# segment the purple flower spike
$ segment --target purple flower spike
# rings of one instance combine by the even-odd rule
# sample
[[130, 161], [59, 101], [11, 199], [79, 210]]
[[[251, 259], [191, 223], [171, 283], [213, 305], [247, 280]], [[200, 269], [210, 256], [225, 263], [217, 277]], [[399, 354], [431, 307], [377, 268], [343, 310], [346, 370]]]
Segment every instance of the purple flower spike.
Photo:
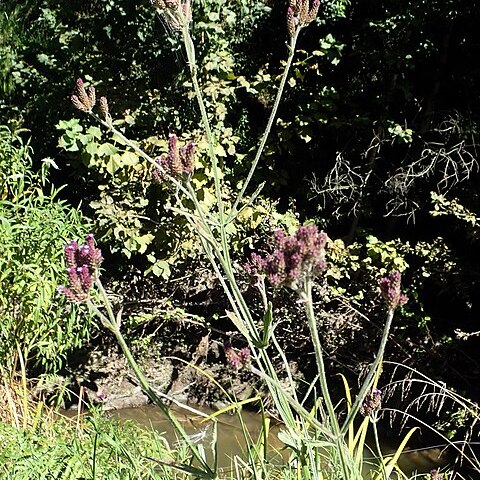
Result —
[[370, 416], [381, 409], [382, 398], [382, 394], [380, 390], [375, 387], [366, 397], [363, 401], [360, 407], [360, 412], [364, 417]]
[[380, 279], [379, 284], [381, 294], [385, 301], [389, 309], [394, 309], [407, 303], [408, 297], [401, 293], [401, 274], [396, 269], [390, 273], [390, 276]]
[[313, 21], [314, 21], [317, 16], [320, 4], [320, 0], [314, 0], [310, 6], [310, 0], [291, 0], [287, 12], [287, 25], [289, 36], [293, 38], [298, 28], [304, 28]]
[[251, 355], [250, 349], [247, 347], [242, 348], [238, 353], [234, 349], [229, 341], [225, 341], [224, 346], [224, 350], [226, 358], [228, 363], [233, 369], [238, 370], [248, 365], [250, 361]]
[[76, 268], [76, 252], [78, 248], [77, 242], [73, 240], [68, 244], [66, 245], [64, 251], [65, 261], [67, 265], [68, 268]]
[[95, 106], [96, 100], [95, 88], [91, 84], [86, 91], [83, 80], [79, 77], [76, 82], [74, 92], [71, 97], [72, 102], [76, 108], [87, 113], [92, 111], [93, 107]]
[[64, 251], [65, 257], [66, 269], [69, 285], [68, 287], [62, 286], [58, 288], [59, 293], [65, 295], [68, 300], [77, 303], [81, 303], [88, 300], [93, 282], [98, 276], [98, 269], [103, 259], [101, 252], [95, 245], [93, 234], [88, 234], [85, 239], [86, 244], [80, 245], [74, 240], [70, 241], [65, 247]]
[[321, 273], [327, 268], [326, 258], [327, 235], [323, 232], [319, 232], [315, 225], [299, 227], [294, 236], [288, 236], [282, 231], [274, 231], [273, 238], [275, 249], [271, 254], [265, 257], [253, 253], [250, 262], [244, 267], [251, 276], [258, 278], [263, 275], [274, 286], [287, 286], [298, 289], [298, 282]]
[[[194, 156], [196, 144], [192, 142], [190, 142], [183, 147], [178, 147], [178, 140], [176, 134], [170, 134], [168, 143], [169, 147], [168, 153], [156, 158], [155, 162], [160, 165], [165, 173], [171, 176], [183, 179], [187, 179], [194, 173]], [[153, 173], [154, 181], [158, 183], [166, 176], [157, 169], [155, 169]]]
[[250, 350], [248, 347], [244, 347], [239, 351], [238, 356], [239, 356], [243, 366], [244, 366], [250, 362], [251, 354]]
[[439, 470], [436, 469], [432, 469], [429, 474], [430, 476], [430, 480], [445, 480], [445, 479], [444, 475], [437, 471]]

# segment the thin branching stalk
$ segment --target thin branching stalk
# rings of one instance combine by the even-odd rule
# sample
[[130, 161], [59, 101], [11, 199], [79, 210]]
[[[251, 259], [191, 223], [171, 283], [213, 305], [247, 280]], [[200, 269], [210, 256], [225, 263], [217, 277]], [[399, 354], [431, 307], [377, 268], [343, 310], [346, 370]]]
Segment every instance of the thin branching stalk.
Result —
[[[215, 150], [217, 142], [211, 127], [198, 79], [194, 45], [189, 29], [189, 22], [180, 8], [175, 18], [183, 39], [194, 92], [198, 103], [207, 141], [213, 175], [217, 213], [202, 208], [194, 190], [189, 182], [184, 183], [171, 176], [152, 158], [133, 142], [129, 140], [109, 122], [90, 112], [93, 117], [142, 157], [167, 176], [180, 192], [192, 201], [195, 213], [190, 215], [177, 194], [177, 201], [187, 220], [197, 232], [203, 248], [225, 292], [250, 347], [258, 369], [251, 367], [262, 378], [266, 380], [275, 405], [288, 429], [294, 434], [299, 428], [298, 416], [305, 421], [301, 424], [306, 431], [306, 423], [315, 428], [315, 435], [321, 433], [337, 451], [344, 480], [349, 479], [349, 467], [343, 439], [344, 432], [340, 428], [329, 392], [323, 359], [323, 355], [313, 308], [311, 278], [307, 278], [305, 285], [306, 300], [305, 305], [307, 318], [312, 337], [319, 374], [319, 380], [328, 416], [328, 423], [324, 425], [310, 414], [298, 401], [295, 390], [292, 398], [281, 384], [270, 357], [263, 343], [252, 313], [237, 283], [231, 258], [229, 240], [226, 230], [227, 224], [235, 219], [242, 201], [262, 155], [275, 120], [292, 64], [301, 27], [296, 28], [289, 41], [289, 53], [278, 89], [273, 107], [259, 146], [245, 181], [227, 216], [222, 193], [222, 173]], [[180, 423], [151, 387], [132, 355], [120, 331], [120, 321], [116, 318], [106, 293], [100, 281], [96, 278], [96, 284], [106, 310], [106, 314], [89, 300], [90, 307], [99, 317], [102, 322], [116, 337], [119, 344], [145, 393], [159, 406], [167, 418], [188, 445], [194, 456], [210, 478], [214, 478], [216, 472], [209, 467], [198, 449], [193, 444]], [[299, 440], [299, 449], [308, 450], [310, 461], [304, 455], [299, 472], [313, 469], [313, 478], [318, 478], [316, 468], [318, 461], [318, 449], [308, 443], [308, 432], [304, 431]], [[390, 317], [379, 352], [351, 413], [351, 419], [346, 422], [347, 428], [369, 386], [383, 353], [391, 321]], [[286, 359], [283, 355], [291, 387], [295, 387]], [[269, 308], [265, 293], [262, 297], [265, 308]], [[274, 338], [275, 347], [281, 352], [279, 345]], [[174, 13], [167, 11], [167, 16]]]
[[359, 411], [361, 403], [371, 387], [373, 381], [383, 357], [389, 334], [395, 310], [394, 308], [389, 308], [386, 322], [379, 347], [374, 361], [371, 366], [366, 378], [365, 379], [348, 415], [340, 431], [341, 435], [345, 435], [349, 426]]
[[375, 418], [372, 422], [371, 421], [374, 435], [375, 445], [377, 452], [379, 463], [379, 469], [381, 470], [382, 478], [384, 480], [388, 480], [388, 479], [385, 466], [383, 459], [383, 455], [379, 439], [377, 425], [377, 419]]
[[212, 470], [199, 451], [197, 447], [192, 441], [190, 437], [176, 417], [170, 409], [151, 387], [142, 370], [133, 356], [123, 336], [120, 331], [120, 327], [114, 313], [108, 296], [100, 280], [96, 278], [95, 283], [107, 312], [107, 316], [100, 312], [98, 308], [89, 300], [89, 305], [92, 310], [99, 314], [102, 322], [115, 336], [120, 347], [135, 375], [142, 389], [155, 405], [159, 407], [170, 423], [186, 443], [197, 461], [198, 461], [209, 477], [213, 479], [217, 478], [216, 473]]
[[[211, 229], [206, 230], [202, 243], [232, 306], [235, 312], [241, 313], [240, 319], [248, 330], [248, 341], [251, 347], [257, 346], [260, 342], [258, 331], [249, 308], [236, 282], [229, 253], [229, 246], [225, 225], [235, 217], [235, 213], [252, 178], [262, 154], [275, 119], [295, 53], [296, 44], [300, 30], [296, 31], [289, 44], [289, 54], [273, 107], [265, 131], [248, 175], [240, 193], [237, 197], [229, 217], [225, 220], [225, 208], [222, 196], [220, 177], [220, 171], [214, 147], [216, 142], [209, 121], [202, 94], [198, 81], [194, 46], [188, 27], [188, 22], [183, 23], [182, 34], [185, 47], [194, 90], [200, 110], [209, 146], [209, 155], [211, 159], [219, 217], [221, 242], [223, 248], [219, 249], [216, 243], [209, 238], [213, 233]], [[294, 428], [294, 421], [290, 406], [283, 395], [278, 378], [268, 355], [263, 349], [252, 348], [259, 367], [263, 372], [272, 379], [275, 386], [272, 392], [277, 407], [286, 420], [290, 419], [290, 427]], [[329, 398], [331, 422], [336, 422], [336, 433], [338, 434], [339, 427], [334, 412], [333, 406]], [[226, 281], [219, 271], [216, 261], [219, 262], [225, 274]], [[207, 245], [211, 247], [213, 255], [210, 254]], [[343, 463], [345, 474], [347, 469]], [[326, 391], [328, 395], [328, 387]]]
[[198, 81], [196, 61], [194, 44], [190, 34], [188, 22], [183, 21], [182, 34], [185, 48], [187, 55], [188, 64], [195, 94], [200, 109], [201, 115], [208, 141], [208, 150], [212, 165], [216, 198], [217, 202], [220, 227], [220, 232], [222, 247], [222, 251], [226, 261], [225, 265], [229, 272], [233, 273], [229, 250], [228, 237], [225, 228], [226, 225], [224, 212], [225, 208], [222, 197], [222, 190], [220, 180], [220, 171], [217, 157], [215, 150], [216, 139], [211, 128], [201, 90]]
[[305, 295], [304, 302], [306, 315], [314, 350], [319, 376], [319, 382], [328, 415], [328, 419], [335, 435], [343, 473], [345, 479], [348, 479], [348, 472], [343, 439], [343, 435], [341, 434], [333, 403], [331, 399], [323, 358], [323, 351], [318, 333], [318, 327], [313, 307], [312, 286], [312, 281], [311, 276], [307, 274], [305, 280]]
[[140, 156], [146, 160], [156, 168], [164, 175], [180, 190], [185, 194], [193, 201], [188, 191], [181, 182], [171, 175], [159, 164], [149, 155], [132, 141], [127, 138], [124, 134], [114, 127], [111, 123], [107, 122], [94, 113], [90, 111], [89, 113], [93, 118], [107, 129], [116, 135], [127, 145], [131, 148]]
[[276, 96], [275, 101], [270, 114], [267, 125], [263, 134], [261, 142], [251, 166], [250, 170], [243, 184], [242, 188], [233, 205], [228, 221], [234, 218], [240, 203], [253, 176], [267, 142], [272, 127], [277, 114], [278, 108], [283, 95], [284, 90], [296, 50], [296, 45], [300, 31], [298, 28], [290, 41], [289, 46], [289, 54]]

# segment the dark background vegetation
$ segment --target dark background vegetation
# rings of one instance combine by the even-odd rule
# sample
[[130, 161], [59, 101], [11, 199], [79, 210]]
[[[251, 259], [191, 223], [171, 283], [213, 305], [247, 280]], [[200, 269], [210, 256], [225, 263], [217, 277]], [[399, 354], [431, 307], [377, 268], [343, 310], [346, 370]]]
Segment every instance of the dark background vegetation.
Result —
[[[354, 371], [372, 357], [382, 319], [375, 286], [378, 278], [393, 267], [404, 270], [404, 285], [411, 300], [398, 317], [390, 357], [417, 367], [473, 398], [479, 399], [478, 336], [465, 336], [480, 330], [479, 177], [476, 146], [480, 122], [480, 66], [479, 5], [459, 0], [406, 1], [324, 0], [317, 22], [300, 36], [299, 50], [278, 118], [253, 183], [267, 181], [257, 208], [231, 233], [236, 257], [241, 262], [254, 246], [263, 246], [270, 229], [314, 220], [338, 242], [331, 263], [327, 301], [323, 303], [324, 335], [333, 363]], [[173, 196], [167, 186], [152, 186], [147, 166], [83, 117], [80, 122], [68, 98], [79, 75], [107, 96], [117, 125], [154, 155], [163, 152], [168, 132], [200, 140], [200, 167], [195, 179], [206, 204], [211, 193], [208, 165], [201, 148], [202, 132], [196, 103], [192, 99], [184, 55], [177, 39], [148, 3], [130, 0], [20, 1], [3, 0], [0, 15], [0, 123], [15, 133], [10, 142], [30, 141], [33, 173], [54, 162], [49, 179], [54, 188], [67, 185], [56, 195], [90, 219], [107, 259], [106, 271], [112, 285], [132, 299], [152, 299], [162, 294], [208, 318], [216, 308], [207, 301], [212, 295], [197, 277], [203, 265], [193, 236], [179, 218], [165, 209]], [[245, 175], [268, 116], [286, 53], [285, 2], [262, 0], [195, 0], [193, 30], [200, 67], [200, 78], [218, 140], [227, 182], [227, 198]], [[278, 310], [287, 339], [294, 325], [287, 301]], [[371, 318], [368, 324], [344, 304], [353, 305]], [[1, 202], [17, 200], [4, 184]], [[190, 278], [179, 288], [177, 278]]]

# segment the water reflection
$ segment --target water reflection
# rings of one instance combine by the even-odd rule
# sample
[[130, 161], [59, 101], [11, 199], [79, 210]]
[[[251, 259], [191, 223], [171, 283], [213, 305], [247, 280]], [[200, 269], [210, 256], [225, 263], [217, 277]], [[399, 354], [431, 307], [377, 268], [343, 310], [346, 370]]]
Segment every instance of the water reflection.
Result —
[[[232, 465], [232, 459], [237, 455], [245, 457], [246, 445], [241, 425], [237, 415], [223, 414], [218, 417], [217, 443], [219, 468], [230, 469]], [[179, 441], [169, 423], [158, 408], [149, 405], [141, 407], [112, 411], [108, 412], [112, 417], [122, 420], [133, 420], [138, 424], [147, 428], [151, 427], [163, 433], [170, 445]], [[415, 473], [425, 473], [433, 469], [446, 464], [446, 459], [439, 448], [406, 452], [402, 455], [398, 464], [409, 477]], [[174, 410], [186, 430], [195, 441], [203, 445], [208, 455], [213, 438], [213, 426], [207, 422], [202, 422], [202, 418], [181, 410]], [[276, 463], [284, 462], [288, 458], [282, 458], [283, 443], [276, 437], [281, 426], [273, 424], [270, 431], [269, 440], [269, 446], [271, 453], [271, 462]], [[247, 411], [242, 411], [243, 421], [252, 439], [256, 440], [261, 432], [261, 417], [257, 414]], [[385, 454], [392, 453], [395, 449], [384, 441], [382, 448]], [[198, 408], [208, 414], [214, 413], [206, 409]], [[369, 453], [365, 451], [365, 457], [369, 458]]]
[[[223, 414], [217, 417], [217, 435], [218, 463], [221, 468], [231, 468], [233, 456], [245, 454], [246, 444], [242, 428], [237, 415]], [[122, 409], [108, 412], [111, 417], [123, 420], [133, 420], [138, 424], [147, 428], [151, 427], [163, 433], [171, 446], [179, 441], [171, 426], [159, 409], [150, 405], [141, 407]], [[212, 422], [203, 422], [201, 417], [178, 409], [174, 409], [177, 417], [193, 440], [203, 445], [208, 454], [213, 439], [214, 431]], [[246, 428], [252, 439], [256, 441], [261, 432], [261, 419], [259, 415], [248, 411], [242, 411], [242, 418]], [[282, 462], [281, 451], [283, 445], [277, 437], [279, 426], [273, 425], [269, 438], [270, 458], [272, 462]], [[206, 408], [195, 407], [208, 414], [214, 413]]]

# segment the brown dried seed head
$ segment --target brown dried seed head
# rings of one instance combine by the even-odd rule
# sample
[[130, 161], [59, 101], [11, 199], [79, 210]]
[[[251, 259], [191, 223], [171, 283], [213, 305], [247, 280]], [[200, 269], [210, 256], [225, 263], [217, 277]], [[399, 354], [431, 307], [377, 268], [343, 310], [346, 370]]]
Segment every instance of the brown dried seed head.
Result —
[[96, 94], [95, 89], [93, 85], [90, 85], [88, 88], [87, 93], [90, 109], [90, 110], [95, 106], [96, 102]]
[[318, 14], [320, 4], [320, 0], [314, 0], [312, 4], [312, 6], [309, 12], [307, 19], [307, 23], [312, 23], [310, 22], [314, 21]]
[[182, 163], [179, 155], [179, 151], [177, 147], [177, 138], [175, 134], [170, 134], [169, 139], [169, 144], [168, 163], [170, 174], [174, 176], [178, 175], [182, 173]]
[[299, 3], [297, 7], [299, 20], [301, 24], [305, 24], [308, 17], [309, 11], [309, 0], [299, 0]]
[[107, 98], [104, 96], [102, 96], [99, 100], [100, 111], [105, 120], [108, 120], [109, 116], [109, 110]]
[[71, 95], [71, 100], [75, 108], [79, 109], [81, 111], [88, 113], [90, 110], [90, 108], [84, 105], [80, 100], [78, 96], [74, 94], [75, 95]]
[[182, 164], [182, 173], [187, 175], [191, 175], [194, 170], [194, 156], [196, 144], [190, 141], [186, 146], [181, 148], [179, 152]]
[[181, 174], [183, 172], [182, 163], [179, 156], [178, 150], [172, 154], [169, 155], [169, 169], [172, 176], [177, 176]]
[[287, 27], [289, 36], [292, 38], [294, 37], [296, 29], [296, 19], [294, 13], [294, 9], [290, 6], [287, 11]]
[[88, 111], [87, 112], [91, 110], [90, 100], [85, 89], [84, 83], [82, 79], [78, 78], [76, 82], [75, 93], [79, 100], [87, 110], [84, 111]]

